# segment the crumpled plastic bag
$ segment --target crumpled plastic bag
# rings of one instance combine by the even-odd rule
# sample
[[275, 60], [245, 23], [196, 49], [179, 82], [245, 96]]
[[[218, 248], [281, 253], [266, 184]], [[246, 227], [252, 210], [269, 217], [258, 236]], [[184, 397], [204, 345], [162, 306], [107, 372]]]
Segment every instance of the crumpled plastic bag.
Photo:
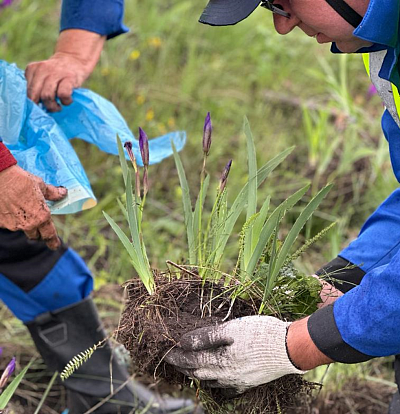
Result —
[[[20, 167], [42, 178], [46, 183], [58, 186], [62, 185], [68, 189], [68, 196], [59, 202], [49, 203], [52, 214], [63, 214], [72, 213], [93, 207], [97, 202], [83, 167], [69, 140], [73, 138], [79, 138], [95, 145], [104, 152], [117, 155], [118, 151], [116, 136], [118, 135], [122, 142], [131, 141], [138, 164], [141, 165], [141, 157], [138, 143], [122, 116], [111, 102], [89, 90], [81, 88], [74, 91], [72, 105], [64, 106], [61, 112], [50, 113], [41, 105], [37, 105], [27, 98], [26, 83], [24, 72], [15, 65], [0, 60], [0, 137], [17, 160]], [[179, 152], [186, 143], [186, 133], [182, 130], [149, 140], [149, 164], [157, 163], [173, 153], [171, 143], [172, 141]]]

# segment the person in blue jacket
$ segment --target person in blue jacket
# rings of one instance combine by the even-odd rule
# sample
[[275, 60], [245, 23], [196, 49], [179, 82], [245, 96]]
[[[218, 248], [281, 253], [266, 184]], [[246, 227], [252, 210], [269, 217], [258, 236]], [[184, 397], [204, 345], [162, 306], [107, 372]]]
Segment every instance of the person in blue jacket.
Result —
[[[162, 398], [130, 378], [125, 365], [121, 364], [107, 342], [94, 304], [90, 296], [93, 286], [92, 275], [82, 259], [59, 239], [45, 200], [61, 200], [67, 193], [66, 189], [47, 185], [40, 179], [21, 169], [0, 139], [0, 298], [18, 318], [26, 324], [38, 350], [47, 365], [51, 370], [60, 372], [74, 356], [102, 341], [102, 345], [78, 371], [63, 383], [68, 391], [68, 414], [82, 414], [87, 411], [99, 414], [143, 412], [157, 414], [179, 412], [191, 413], [194, 409], [193, 402], [185, 399]], [[28, 64], [26, 71], [29, 98], [37, 103], [41, 100], [50, 111], [62, 110], [56, 98], [64, 105], [70, 104], [73, 89], [81, 86], [94, 69], [106, 40], [128, 31], [123, 22], [124, 0], [64, 0], [62, 4], [61, 29], [54, 55], [48, 60]]]
[[[331, 262], [317, 272], [320, 277], [333, 272], [335, 280], [329, 284], [323, 280], [323, 294], [332, 292], [337, 300], [323, 296], [324, 306], [307, 318], [289, 324], [269, 316], [253, 316], [236, 319], [214, 327], [197, 330], [182, 337], [179, 348], [173, 349], [166, 359], [189, 376], [209, 382], [210, 386], [235, 389], [240, 392], [291, 373], [300, 373], [330, 362], [356, 363], [376, 357], [400, 354], [400, 189], [396, 189], [367, 220], [356, 239]], [[400, 182], [400, 100], [397, 88], [400, 88], [400, 43], [399, 34], [400, 0], [274, 0], [210, 0], [199, 21], [214, 26], [235, 24], [247, 17], [260, 5], [273, 12], [275, 28], [279, 34], [287, 34], [297, 27], [320, 43], [332, 43], [332, 53], [362, 53], [372, 81], [385, 106], [382, 122], [382, 129], [388, 142], [393, 171]], [[389, 413], [400, 413], [400, 398], [398, 390], [390, 405]], [[400, 384], [400, 360], [395, 358], [396, 383]]]

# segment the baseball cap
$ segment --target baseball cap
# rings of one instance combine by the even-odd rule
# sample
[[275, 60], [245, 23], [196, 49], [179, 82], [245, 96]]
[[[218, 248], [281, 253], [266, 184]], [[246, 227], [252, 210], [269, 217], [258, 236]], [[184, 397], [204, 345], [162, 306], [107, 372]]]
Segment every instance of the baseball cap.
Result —
[[215, 26], [222, 26], [233, 25], [245, 19], [261, 4], [261, 6], [268, 9], [273, 12], [281, 15], [285, 17], [290, 17], [289, 13], [283, 11], [280, 6], [273, 6], [273, 0], [210, 0], [200, 17], [199, 22]]

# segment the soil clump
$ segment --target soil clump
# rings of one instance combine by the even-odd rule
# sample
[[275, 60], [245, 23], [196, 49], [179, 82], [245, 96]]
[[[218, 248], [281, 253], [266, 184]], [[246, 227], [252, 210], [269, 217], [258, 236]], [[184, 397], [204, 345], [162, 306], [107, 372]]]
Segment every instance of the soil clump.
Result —
[[202, 280], [192, 273], [182, 272], [179, 278], [175, 275], [167, 274], [156, 275], [156, 292], [150, 296], [139, 279], [125, 282], [126, 303], [117, 332], [117, 339], [129, 352], [140, 373], [146, 373], [156, 379], [161, 378], [170, 383], [185, 385], [194, 385], [197, 391], [196, 395], [201, 401], [207, 413], [218, 414], [267, 414], [286, 412], [288, 408], [298, 406], [300, 399], [304, 403], [309, 399], [311, 390], [319, 386], [303, 380], [301, 376], [295, 375], [286, 376], [268, 384], [254, 388], [239, 396], [235, 396], [228, 390], [205, 388], [203, 384], [192, 381], [163, 361], [165, 356], [178, 342], [183, 334], [197, 328], [219, 324], [235, 318], [258, 314], [260, 303], [245, 300], [239, 297], [232, 301], [232, 293], [233, 287]]

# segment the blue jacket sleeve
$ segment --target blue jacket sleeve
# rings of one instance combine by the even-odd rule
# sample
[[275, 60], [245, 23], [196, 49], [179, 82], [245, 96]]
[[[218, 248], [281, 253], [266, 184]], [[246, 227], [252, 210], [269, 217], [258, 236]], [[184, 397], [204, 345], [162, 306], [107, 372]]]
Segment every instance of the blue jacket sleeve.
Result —
[[124, 6], [124, 0], [63, 0], [62, 5], [60, 31], [68, 29], [80, 29], [94, 32], [107, 37], [109, 39], [129, 31], [129, 29], [123, 24]]
[[[357, 239], [353, 242], [338, 255], [356, 265], [367, 273], [375, 268], [388, 263], [396, 255], [400, 248], [400, 189], [396, 189], [378, 208], [368, 219], [363, 226]], [[399, 182], [400, 180], [400, 129], [386, 110], [382, 118], [382, 128], [389, 145], [389, 150], [394, 174]]]
[[400, 312], [400, 252], [397, 252], [388, 264], [374, 269], [365, 275], [360, 285], [356, 287], [337, 300], [333, 308], [333, 312], [338, 329], [341, 334], [343, 341], [365, 354], [373, 356], [386, 356], [400, 353], [400, 332], [399, 328]]
[[355, 240], [338, 255], [361, 268], [364, 272], [368, 272], [380, 266], [387, 264], [396, 255], [400, 248], [400, 189], [396, 189], [377, 209], [367, 220], [363, 226], [356, 240]]
[[[361, 362], [373, 357], [400, 354], [400, 331], [398, 327], [400, 319], [400, 189], [396, 189], [378, 208], [368, 219], [362, 228], [358, 238], [340, 253], [341, 257], [359, 266], [366, 272], [359, 285], [350, 290], [331, 306], [318, 310], [309, 318], [308, 329], [311, 337], [317, 347], [326, 355], [336, 361], [347, 363]], [[388, 142], [393, 171], [398, 181], [400, 181], [400, 129], [386, 110], [382, 119], [382, 128]]]
[[400, 252], [397, 252], [388, 264], [374, 269], [365, 275], [360, 285], [355, 287], [337, 300], [333, 305], [319, 310], [309, 317], [308, 330], [315, 345], [326, 355], [335, 361], [346, 363], [355, 363], [367, 360], [373, 357], [393, 355], [400, 353], [400, 332], [398, 328], [400, 317]]

